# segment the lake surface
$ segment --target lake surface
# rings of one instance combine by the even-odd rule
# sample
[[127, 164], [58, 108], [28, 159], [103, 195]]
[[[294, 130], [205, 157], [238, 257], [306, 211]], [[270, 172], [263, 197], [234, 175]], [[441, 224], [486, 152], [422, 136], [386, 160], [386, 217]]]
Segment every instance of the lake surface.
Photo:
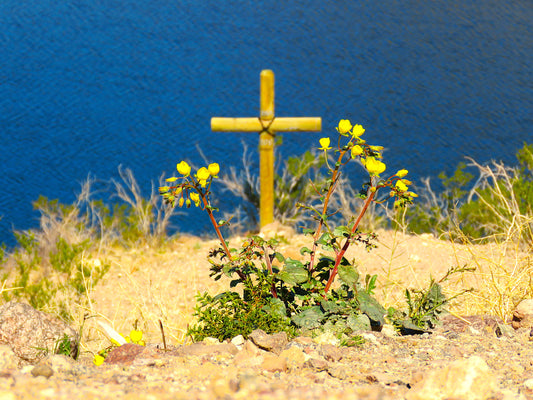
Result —
[[[88, 174], [100, 180], [118, 179], [118, 165], [131, 169], [146, 196], [163, 171], [170, 175], [181, 158], [200, 166], [203, 162], [198, 146], [211, 162], [218, 161], [223, 168], [240, 167], [243, 144], [255, 153], [258, 141], [257, 134], [210, 132], [211, 116], [257, 116], [259, 107], [259, 72], [271, 68], [276, 75], [276, 116], [318, 116], [323, 118], [323, 133], [286, 133], [280, 151], [283, 158], [318, 146], [319, 137], [332, 135], [339, 119], [346, 118], [365, 127], [367, 141], [386, 146], [385, 160], [390, 169], [408, 168], [412, 181], [427, 176], [434, 178], [442, 171], [451, 173], [466, 154], [483, 163], [493, 159], [514, 163], [516, 151], [533, 138], [533, 44], [532, 40], [533, 2], [529, 0], [416, 1], [412, 0], [350, 1], [299, 0], [289, 2], [267, 1], [53, 0], [3, 0], [0, 4], [0, 135], [1, 139], [0, 242], [13, 244], [12, 230], [36, 226], [38, 216], [30, 204], [40, 195], [71, 204]], [[207, 219], [194, 213], [174, 220], [177, 231], [200, 233], [208, 228]], [[230, 198], [223, 209], [236, 206]]]

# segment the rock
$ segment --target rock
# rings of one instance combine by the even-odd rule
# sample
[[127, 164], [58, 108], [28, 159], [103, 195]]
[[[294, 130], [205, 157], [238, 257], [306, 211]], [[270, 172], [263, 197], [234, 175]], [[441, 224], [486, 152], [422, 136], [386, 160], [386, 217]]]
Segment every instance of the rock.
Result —
[[137, 344], [128, 343], [114, 349], [109, 353], [105, 359], [105, 364], [117, 364], [132, 365], [135, 360], [144, 350], [144, 346], [137, 345]]
[[265, 350], [272, 352], [279, 355], [283, 349], [287, 346], [288, 342], [287, 334], [284, 332], [279, 332], [274, 334], [268, 335], [264, 331], [260, 329], [256, 329], [249, 335], [249, 339], [258, 347]]
[[233, 364], [238, 367], [244, 368], [249, 367], [254, 367], [259, 365], [263, 362], [263, 358], [260, 354], [265, 352], [257, 347], [254, 343], [247, 339], [244, 344], [242, 350], [237, 354], [235, 356], [233, 360]]
[[23, 361], [35, 364], [49, 353], [58, 353], [60, 349], [59, 346], [64, 341], [63, 349], [68, 348], [70, 356], [75, 356], [77, 352], [79, 341], [79, 337], [77, 332], [54, 316], [37, 310], [27, 304], [11, 301], [0, 307], [0, 344], [5, 344], [9, 345], [17, 357]]
[[7, 374], [12, 371], [16, 369], [18, 365], [18, 358], [12, 350], [10, 346], [6, 345], [0, 345], [0, 374]]
[[280, 357], [284, 357], [286, 359], [288, 368], [292, 370], [296, 370], [300, 368], [305, 362], [309, 358], [299, 347], [292, 346], [287, 349], [283, 350], [280, 355]]
[[328, 344], [323, 344], [325, 345], [321, 345], [319, 353], [321, 355], [328, 361], [336, 362], [342, 359], [343, 355], [341, 350], [339, 347]]
[[476, 356], [469, 357], [471, 358], [456, 361], [443, 368], [429, 371], [424, 378], [414, 385], [412, 391], [408, 392], [406, 396], [406, 400], [441, 400], [450, 398], [456, 400], [481, 400], [488, 399], [494, 392], [496, 388], [496, 378], [484, 360], [480, 357]]
[[305, 362], [304, 365], [305, 367], [309, 368], [318, 372], [322, 371], [326, 371], [328, 369], [329, 365], [326, 360], [315, 358], [311, 358]]
[[240, 350], [243, 348], [245, 341], [244, 337], [242, 335], [238, 335], [231, 340], [231, 343], [235, 346]]
[[34, 377], [43, 376], [48, 379], [52, 376], [54, 372], [52, 368], [48, 365], [44, 364], [38, 364], [32, 369], [31, 373]]
[[533, 328], [533, 299], [526, 299], [521, 301], [513, 312], [512, 320], [511, 324], [514, 329], [525, 328]]
[[261, 368], [266, 371], [273, 372], [287, 372], [287, 359], [284, 357], [271, 354], [265, 354], [264, 359], [261, 365]]

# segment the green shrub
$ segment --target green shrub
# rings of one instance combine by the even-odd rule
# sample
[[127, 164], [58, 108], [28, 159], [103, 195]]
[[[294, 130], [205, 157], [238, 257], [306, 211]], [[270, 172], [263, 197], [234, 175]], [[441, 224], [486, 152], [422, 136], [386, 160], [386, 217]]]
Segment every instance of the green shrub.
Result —
[[[409, 181], [403, 178], [409, 171], [402, 169], [386, 178], [380, 176], [386, 169], [381, 153], [383, 147], [370, 145], [359, 137], [365, 132], [361, 125], [352, 126], [348, 120], [342, 120], [338, 126], [339, 137], [335, 160], [329, 161], [327, 152], [332, 149], [329, 137], [319, 139], [328, 173], [325, 180], [309, 184], [320, 200], [319, 204], [298, 204], [300, 212], [308, 212], [316, 224], [315, 228], [303, 230], [310, 238], [311, 246], [301, 248], [302, 260], [287, 258], [277, 250], [277, 240], [251, 236], [238, 247], [229, 249], [220, 229], [228, 225], [228, 221], [215, 219], [214, 212], [219, 211], [211, 205], [211, 185], [221, 169], [216, 162], [201, 168], [192, 176], [190, 166], [183, 160], [176, 166], [180, 176], [167, 179], [170, 185], [158, 188], [166, 202], [172, 206], [199, 207], [206, 211], [220, 241], [220, 247], [213, 249], [209, 255], [212, 279], [218, 280], [225, 276], [231, 279], [230, 290], [215, 296], [206, 293], [197, 297], [198, 303], [194, 313], [198, 322], [189, 327], [188, 334], [196, 341], [212, 335], [222, 340], [241, 334], [246, 337], [253, 329], [262, 328], [268, 332], [285, 331], [290, 335], [303, 333], [313, 335], [328, 334], [336, 336], [343, 343], [353, 345], [361, 342], [357, 332], [363, 329], [378, 328], [384, 324], [387, 312], [373, 296], [378, 276], [367, 276], [361, 283], [355, 260], [349, 261], [344, 255], [351, 245], [358, 243], [370, 250], [374, 247], [375, 233], [360, 230], [360, 222], [372, 203], [382, 203], [394, 198], [396, 207], [403, 207], [411, 203], [416, 194], [408, 190]], [[330, 209], [330, 202], [339, 182], [341, 168], [349, 162], [360, 162], [368, 174], [368, 179], [357, 193], [362, 204], [359, 212], [350, 219], [346, 225], [337, 225], [332, 217], [339, 211]], [[288, 164], [292, 174], [305, 170], [297, 160]], [[287, 199], [287, 207], [296, 201], [298, 194]], [[301, 183], [300, 190], [305, 194], [306, 182], [296, 180]], [[320, 164], [303, 159], [308, 166]], [[332, 285], [338, 275], [340, 283]], [[443, 304], [443, 297], [439, 295], [438, 301]], [[415, 299], [412, 305], [420, 301]]]

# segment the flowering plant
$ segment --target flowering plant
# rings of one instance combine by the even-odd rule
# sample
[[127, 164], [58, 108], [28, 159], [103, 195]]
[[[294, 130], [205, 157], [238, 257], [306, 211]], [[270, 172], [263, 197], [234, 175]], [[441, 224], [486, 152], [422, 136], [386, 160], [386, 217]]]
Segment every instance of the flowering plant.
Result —
[[[198, 325], [189, 328], [189, 334], [195, 339], [211, 336], [226, 339], [238, 334], [248, 335], [253, 329], [261, 328], [268, 332], [284, 330], [291, 334], [297, 331], [320, 331], [334, 327], [335, 333], [345, 337], [357, 327], [383, 324], [386, 311], [372, 296], [377, 276], [367, 276], [362, 284], [354, 262], [347, 261], [345, 254], [350, 245], [357, 242], [364, 244], [368, 250], [374, 247], [375, 234], [360, 232], [359, 225], [371, 202], [382, 203], [390, 199], [395, 199], [395, 207], [409, 204], [417, 195], [407, 188], [412, 183], [405, 178], [408, 172], [405, 168], [385, 178], [386, 165], [383, 161], [382, 146], [370, 145], [360, 137], [366, 132], [362, 125], [354, 125], [344, 118], [337, 126], [338, 138], [334, 148], [330, 137], [324, 137], [319, 140], [329, 174], [324, 186], [314, 188], [321, 199], [321, 207], [296, 205], [313, 213], [317, 224], [314, 229], [304, 229], [304, 233], [312, 237], [311, 248], [303, 247], [301, 251], [304, 261], [285, 258], [277, 249], [277, 240], [265, 240], [259, 236], [253, 236], [244, 241], [240, 249], [229, 249], [220, 229], [227, 221], [216, 221], [210, 199], [212, 183], [220, 171], [218, 163], [200, 168], [194, 175], [190, 175], [191, 167], [183, 160], [176, 167], [181, 176], [166, 179], [174, 185], [159, 187], [160, 193], [168, 204], [189, 207], [193, 204], [207, 212], [220, 242], [220, 247], [210, 252], [211, 275], [216, 280], [225, 275], [233, 279], [230, 286], [243, 285], [242, 295], [229, 290], [214, 297], [205, 294], [199, 297], [195, 314], [198, 318]], [[362, 187], [359, 196], [363, 202], [362, 211], [345, 226], [332, 226], [329, 217], [337, 211], [329, 211], [330, 199], [336, 189], [343, 165], [356, 161], [368, 171], [369, 179]], [[336, 161], [332, 168], [328, 163], [328, 151], [335, 151]], [[331, 287], [338, 274], [341, 282], [339, 287]], [[386, 190], [385, 195], [378, 199], [378, 193]]]

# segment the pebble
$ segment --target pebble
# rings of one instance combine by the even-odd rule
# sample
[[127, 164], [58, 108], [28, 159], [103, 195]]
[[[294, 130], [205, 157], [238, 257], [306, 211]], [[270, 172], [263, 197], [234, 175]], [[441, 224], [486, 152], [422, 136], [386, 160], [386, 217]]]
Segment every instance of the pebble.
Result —
[[54, 373], [53, 369], [49, 366], [45, 364], [39, 364], [32, 369], [31, 374], [35, 377], [42, 376], [47, 378], [47, 379], [51, 377]]

